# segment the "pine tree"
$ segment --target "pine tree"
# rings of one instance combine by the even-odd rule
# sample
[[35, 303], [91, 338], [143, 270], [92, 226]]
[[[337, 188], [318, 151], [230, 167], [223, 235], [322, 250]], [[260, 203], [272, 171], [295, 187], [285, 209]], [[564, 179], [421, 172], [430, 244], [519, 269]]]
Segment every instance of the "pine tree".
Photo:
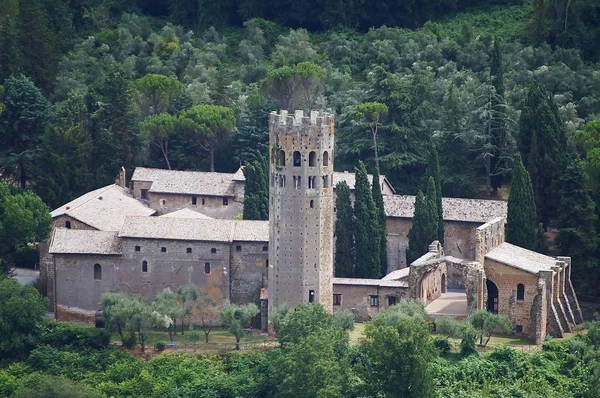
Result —
[[520, 119], [520, 127], [519, 148], [524, 163], [530, 175], [537, 210], [538, 220], [546, 225], [556, 221], [559, 197], [556, 193], [556, 183], [568, 165], [566, 132], [558, 114], [558, 110], [551, 96], [535, 82], [530, 88]]
[[380, 263], [380, 277], [387, 275], [388, 269], [387, 244], [387, 232], [386, 223], [387, 217], [385, 211], [383, 198], [381, 189], [379, 172], [378, 172], [377, 167], [373, 175], [372, 190], [372, 195], [376, 209], [379, 233], [380, 241], [379, 240]]
[[597, 262], [595, 258], [595, 254], [598, 244], [595, 226], [596, 219], [594, 203], [589, 195], [585, 174], [578, 161], [573, 161], [559, 179], [557, 193], [560, 199], [558, 211], [558, 226], [560, 231], [556, 239], [561, 255], [572, 257], [573, 270], [578, 278], [585, 278], [592, 274], [597, 275]]
[[437, 221], [438, 225], [437, 230], [437, 239], [443, 246], [444, 240], [444, 223], [442, 203], [442, 187], [440, 166], [438, 153], [436, 147], [432, 144], [429, 149], [429, 155], [426, 173], [427, 178], [433, 178], [435, 184], [436, 198], [435, 198], [437, 214]]
[[336, 197], [336, 213], [335, 234], [336, 240], [335, 263], [335, 277], [352, 277], [354, 264], [354, 219], [349, 187], [345, 181], [337, 184], [335, 189]]
[[355, 276], [361, 278], [378, 278], [380, 273], [380, 258], [379, 244], [380, 236], [378, 233], [378, 219], [365, 167], [361, 160], [355, 172], [356, 178], [356, 196], [354, 208], [355, 220], [355, 250], [356, 255]]
[[491, 144], [490, 173], [490, 183], [495, 193], [504, 182], [509, 169], [507, 165], [508, 151], [508, 139], [506, 107], [504, 96], [505, 91], [504, 86], [504, 69], [502, 57], [502, 53], [500, 49], [500, 43], [498, 39], [494, 39], [494, 43], [490, 60], [490, 72], [491, 82], [496, 95], [492, 96], [492, 108], [496, 111], [492, 113], [491, 130]]
[[516, 154], [514, 158], [513, 177], [508, 206], [506, 232], [506, 241], [513, 244], [530, 250], [534, 250], [540, 246], [536, 242], [538, 238], [538, 227], [536, 210], [530, 178], [528, 173], [523, 164], [520, 154]]
[[19, 45], [18, 33], [16, 27], [15, 19], [9, 16], [0, 17], [0, 85], [11, 75], [15, 75], [21, 71], [22, 54]]
[[409, 246], [407, 253], [407, 264], [411, 263], [427, 252], [430, 244], [434, 240], [437, 233], [437, 225], [431, 220], [432, 212], [432, 208], [431, 203], [420, 189], [415, 199], [414, 211], [414, 215], [412, 219], [412, 226], [408, 234]]

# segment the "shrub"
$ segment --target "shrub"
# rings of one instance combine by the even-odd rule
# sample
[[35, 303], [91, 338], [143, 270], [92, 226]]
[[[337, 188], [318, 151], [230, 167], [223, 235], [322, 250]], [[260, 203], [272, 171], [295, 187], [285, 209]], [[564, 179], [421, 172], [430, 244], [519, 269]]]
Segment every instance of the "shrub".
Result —
[[49, 345], [56, 348], [68, 347], [72, 349], [103, 349], [109, 346], [110, 340], [110, 333], [104, 329], [98, 329], [93, 327], [74, 324], [63, 322], [48, 322], [43, 329], [40, 338], [40, 343]]
[[460, 350], [461, 356], [465, 357], [469, 356], [473, 354], [477, 354], [476, 348], [476, 344], [477, 334], [476, 330], [469, 326], [465, 326], [462, 332], [463, 337], [460, 344]]
[[349, 331], [354, 330], [354, 326], [355, 318], [353, 313], [349, 310], [343, 310], [345, 311], [336, 312], [334, 313], [333, 320], [334, 325], [344, 330]]
[[128, 349], [130, 349], [134, 348], [137, 344], [137, 340], [136, 336], [134, 332], [128, 332], [125, 336], [125, 338], [123, 342], [123, 346]]
[[155, 344], [155, 349], [158, 351], [164, 351], [166, 347], [166, 342], [164, 341], [157, 341]]
[[439, 336], [435, 337], [433, 342], [435, 347], [437, 348], [441, 355], [444, 355], [448, 353], [451, 349], [451, 345], [447, 338], [446, 338]]
[[513, 362], [517, 356], [517, 352], [513, 348], [507, 347], [501, 347], [494, 350], [490, 355], [490, 359], [494, 360], [498, 362]]
[[34, 373], [25, 378], [22, 386], [15, 391], [12, 397], [17, 398], [99, 398], [103, 395], [82, 383], [75, 382], [62, 377]]

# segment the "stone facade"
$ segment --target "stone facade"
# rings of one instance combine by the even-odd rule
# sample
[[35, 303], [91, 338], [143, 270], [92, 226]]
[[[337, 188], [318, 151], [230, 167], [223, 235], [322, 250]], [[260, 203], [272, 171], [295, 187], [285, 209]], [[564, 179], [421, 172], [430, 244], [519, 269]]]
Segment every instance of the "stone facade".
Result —
[[389, 307], [404, 298], [408, 298], [408, 290], [406, 286], [394, 286], [383, 283], [373, 284], [371, 280], [366, 280], [356, 279], [348, 281], [343, 278], [334, 278], [333, 288], [334, 300], [333, 311], [350, 310], [354, 315], [357, 322], [364, 322], [370, 320], [372, 316], [381, 310]]
[[269, 122], [270, 174], [269, 280], [268, 293], [270, 309], [285, 302], [292, 308], [301, 303], [320, 302], [327, 310], [332, 311], [333, 247], [333, 225], [334, 209], [333, 196], [334, 124], [333, 115], [314, 112], [305, 117], [302, 111], [296, 111], [294, 115], [288, 115], [286, 110], [278, 114], [272, 111]]

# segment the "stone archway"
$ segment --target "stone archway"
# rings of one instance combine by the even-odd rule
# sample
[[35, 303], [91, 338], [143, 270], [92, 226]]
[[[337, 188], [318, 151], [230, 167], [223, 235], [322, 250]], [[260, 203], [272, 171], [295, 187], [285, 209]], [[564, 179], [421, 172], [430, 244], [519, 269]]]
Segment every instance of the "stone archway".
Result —
[[486, 307], [487, 311], [497, 314], [498, 312], [498, 289], [496, 285], [492, 280], [486, 279], [487, 297], [487, 303]]

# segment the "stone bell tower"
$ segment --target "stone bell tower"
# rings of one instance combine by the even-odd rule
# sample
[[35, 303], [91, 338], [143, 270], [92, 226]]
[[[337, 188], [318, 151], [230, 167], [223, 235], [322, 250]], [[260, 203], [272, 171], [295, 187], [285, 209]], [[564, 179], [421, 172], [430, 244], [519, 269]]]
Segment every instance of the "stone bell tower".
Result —
[[299, 303], [319, 302], [328, 310], [332, 312], [333, 290], [333, 244], [334, 214], [333, 183], [334, 119], [332, 114], [313, 111], [307, 116], [297, 110], [294, 115], [288, 115], [287, 111], [272, 112], [269, 119], [270, 173], [270, 209], [269, 224], [270, 230], [269, 253], [269, 312], [277, 305], [287, 303], [293, 310]]

